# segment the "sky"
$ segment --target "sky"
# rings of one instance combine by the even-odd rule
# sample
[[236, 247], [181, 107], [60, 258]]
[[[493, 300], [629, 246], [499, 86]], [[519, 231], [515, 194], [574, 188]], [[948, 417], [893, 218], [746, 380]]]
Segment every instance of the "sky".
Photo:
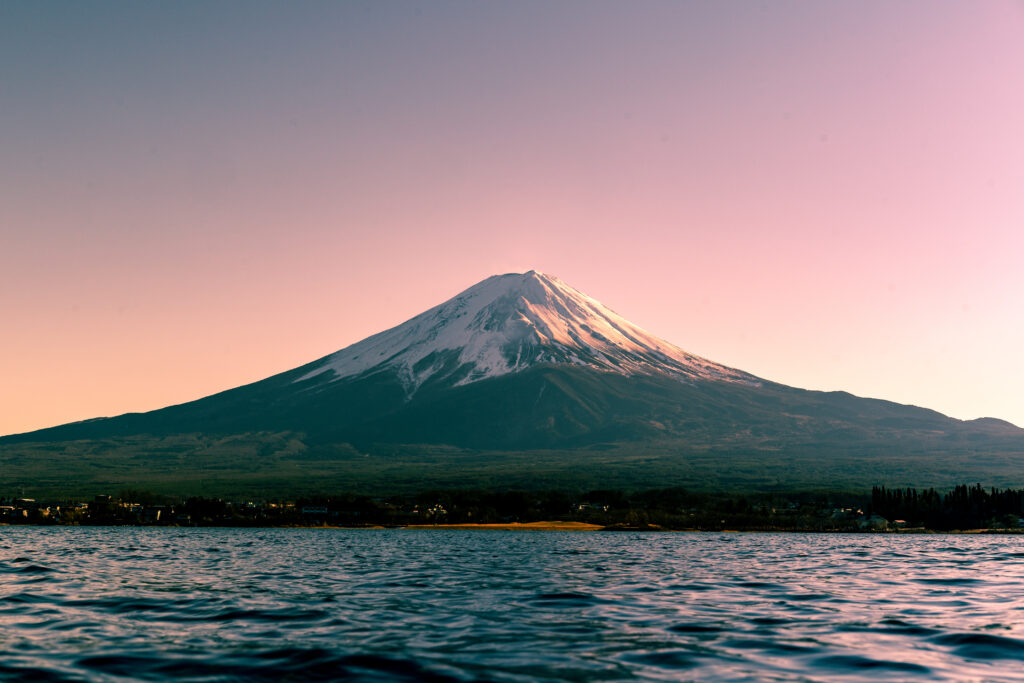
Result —
[[493, 274], [534, 269], [553, 274], [651, 332], [693, 353], [782, 383], [921, 405], [963, 419], [992, 415], [1024, 426], [1024, 2], [1005, 1], [604, 2], [600, 0], [487, 2], [39, 2], [0, 2], [0, 435], [184, 402], [299, 366], [403, 321]]

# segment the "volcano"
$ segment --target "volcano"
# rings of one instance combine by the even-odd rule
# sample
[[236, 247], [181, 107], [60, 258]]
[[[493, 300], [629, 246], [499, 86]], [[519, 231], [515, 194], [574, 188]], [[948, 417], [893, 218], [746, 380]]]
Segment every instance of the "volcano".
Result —
[[333, 380], [386, 370], [396, 371], [410, 396], [429, 379], [457, 386], [521, 371], [544, 364], [564, 364], [624, 375], [664, 374], [682, 379], [708, 379], [758, 381], [751, 376], [694, 356], [646, 332], [595, 300], [553, 277], [534, 270], [523, 274], [510, 274], [491, 277], [403, 324], [351, 346], [328, 357], [324, 365], [307, 376], [330, 373]]
[[242, 481], [262, 471], [260, 482], [272, 482], [284, 467], [294, 481], [339, 481], [350, 487], [383, 489], [409, 480], [438, 485], [565, 485], [573, 482], [600, 485], [781, 486], [792, 485], [951, 484], [985, 477], [993, 483], [1019, 485], [1024, 463], [1024, 430], [996, 419], [960, 421], [927, 409], [837, 392], [808, 391], [765, 380], [690, 353], [647, 332], [594, 299], [547, 274], [533, 271], [492, 276], [408, 321], [298, 368], [199, 400], [146, 413], [90, 420], [0, 439], [0, 460], [17, 469], [24, 458], [61, 447], [74, 466], [126, 458], [147, 459], [156, 472], [171, 467], [187, 480], [191, 468], [213, 456], [218, 481]]

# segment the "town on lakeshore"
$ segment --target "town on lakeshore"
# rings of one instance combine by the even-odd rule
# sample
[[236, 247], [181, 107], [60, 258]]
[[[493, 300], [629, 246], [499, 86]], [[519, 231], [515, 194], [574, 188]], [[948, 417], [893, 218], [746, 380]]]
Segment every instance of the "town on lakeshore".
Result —
[[850, 493], [711, 494], [675, 488], [632, 492], [608, 490], [587, 493], [456, 490], [383, 497], [353, 495], [317, 496], [287, 501], [228, 500], [204, 497], [181, 498], [127, 489], [115, 495], [97, 495], [87, 501], [0, 497], [0, 524], [49, 525], [223, 526], [244, 527], [480, 527], [636, 530], [874, 532], [949, 531], [981, 531], [1024, 534], [1024, 490], [985, 488], [977, 484], [957, 486], [948, 491], [875, 487], [869, 495]]

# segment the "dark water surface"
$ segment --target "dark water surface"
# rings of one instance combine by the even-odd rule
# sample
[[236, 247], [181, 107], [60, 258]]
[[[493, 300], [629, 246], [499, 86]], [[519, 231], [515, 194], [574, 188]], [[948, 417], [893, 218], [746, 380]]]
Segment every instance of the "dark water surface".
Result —
[[475, 531], [104, 528], [0, 527], [0, 680], [377, 681], [789, 680], [840, 681], [1024, 680], [1024, 538], [1001, 536], [897, 536], [772, 534], [653, 534]]

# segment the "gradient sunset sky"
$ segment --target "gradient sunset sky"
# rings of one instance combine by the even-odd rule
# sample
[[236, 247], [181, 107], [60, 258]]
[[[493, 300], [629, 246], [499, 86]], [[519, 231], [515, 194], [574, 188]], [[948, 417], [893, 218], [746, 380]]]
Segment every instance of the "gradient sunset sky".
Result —
[[405, 320], [492, 274], [537, 269], [554, 275], [685, 350], [784, 384], [852, 393], [929, 407], [959, 418], [996, 416], [1024, 426], [1024, 8], [1019, 2], [486, 2], [4, 2], [0, 13], [0, 435], [182, 402], [291, 369]]

